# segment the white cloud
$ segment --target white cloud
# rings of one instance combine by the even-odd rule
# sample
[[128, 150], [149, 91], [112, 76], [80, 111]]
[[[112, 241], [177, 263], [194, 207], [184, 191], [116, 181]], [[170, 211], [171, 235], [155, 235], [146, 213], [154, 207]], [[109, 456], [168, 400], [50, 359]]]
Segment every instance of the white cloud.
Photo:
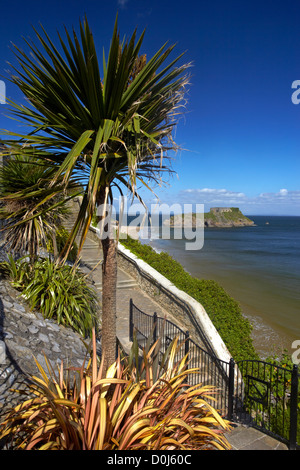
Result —
[[203, 188], [201, 189], [189, 189], [181, 191], [180, 194], [184, 199], [194, 199], [198, 201], [196, 202], [203, 203], [207, 203], [211, 204], [216, 203], [224, 203], [225, 206], [229, 201], [238, 202], [246, 198], [245, 194], [241, 192], [236, 192], [225, 189]]
[[289, 191], [286, 189], [280, 189], [278, 193], [263, 193], [256, 199], [258, 200], [267, 201], [265, 200], [271, 201], [279, 203], [293, 203], [300, 204], [300, 191]]
[[275, 214], [282, 215], [300, 215], [300, 190], [291, 191], [284, 188], [276, 192], [262, 193], [254, 197], [249, 197], [244, 193], [225, 189], [209, 188], [198, 188], [192, 189], [181, 190], [178, 195], [178, 199], [181, 203], [204, 204], [205, 210], [215, 206], [224, 206], [239, 207], [243, 212], [254, 215], [264, 214], [269, 215]]
[[286, 189], [280, 189], [279, 193], [282, 195], [287, 195], [288, 194], [288, 190]]

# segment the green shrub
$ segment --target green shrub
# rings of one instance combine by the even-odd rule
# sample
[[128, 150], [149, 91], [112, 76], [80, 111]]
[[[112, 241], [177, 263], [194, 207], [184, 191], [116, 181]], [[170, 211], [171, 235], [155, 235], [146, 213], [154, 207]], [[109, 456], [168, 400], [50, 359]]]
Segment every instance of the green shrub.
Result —
[[11, 282], [12, 286], [19, 290], [23, 298], [27, 300], [32, 309], [36, 309], [42, 313], [45, 318], [53, 318], [60, 324], [71, 327], [80, 334], [85, 337], [91, 335], [93, 327], [97, 327], [97, 313], [98, 303], [95, 291], [87, 282], [86, 278], [77, 268], [67, 265], [62, 265], [53, 262], [49, 259], [38, 258], [33, 265], [30, 265], [26, 258], [22, 258], [16, 261], [10, 256], [9, 261], [1, 264], [1, 271], [8, 276]]
[[[55, 237], [56, 235], [56, 241], [57, 249], [58, 253], [60, 253], [64, 247], [66, 243], [69, 236], [69, 232], [68, 231], [65, 227], [61, 226], [56, 229]], [[76, 243], [75, 241], [68, 255], [68, 261], [71, 262], [75, 262], [77, 255], [78, 251], [78, 247]], [[53, 247], [53, 241], [50, 237], [47, 244], [47, 250], [50, 254], [54, 252]]]
[[195, 278], [185, 271], [181, 264], [175, 260], [166, 252], [157, 253], [148, 245], [143, 245], [138, 241], [128, 237], [120, 242], [134, 254], [142, 259], [147, 263], [172, 282], [175, 286], [189, 295], [202, 304], [234, 359], [237, 361], [245, 359], [258, 359], [258, 355], [253, 345], [251, 337], [252, 327], [248, 320], [243, 317], [240, 306], [237, 301], [230, 297], [222, 287], [216, 282], [212, 280], [203, 280]]
[[[55, 230], [57, 226], [61, 225], [70, 211], [66, 203], [67, 199], [65, 192], [61, 190], [62, 178], [60, 176], [52, 188], [53, 192], [49, 195], [49, 185], [56, 171], [56, 166], [48, 161], [42, 161], [27, 155], [10, 156], [5, 165], [0, 165], [0, 219], [5, 220], [5, 224], [3, 227], [6, 250], [20, 255], [28, 252], [33, 262], [36, 257], [40, 247], [45, 248], [49, 238]], [[73, 179], [68, 185], [67, 192], [68, 196], [79, 187]]]

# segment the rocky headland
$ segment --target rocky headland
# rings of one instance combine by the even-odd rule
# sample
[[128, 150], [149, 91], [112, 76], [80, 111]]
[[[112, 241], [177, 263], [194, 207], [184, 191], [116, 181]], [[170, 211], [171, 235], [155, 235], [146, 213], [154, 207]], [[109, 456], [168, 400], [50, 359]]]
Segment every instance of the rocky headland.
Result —
[[201, 226], [209, 228], [221, 228], [234, 227], [255, 226], [254, 222], [248, 218], [241, 212], [239, 208], [231, 207], [232, 208], [222, 207], [220, 208], [211, 208], [209, 212], [203, 214], [203, 217], [197, 217], [197, 214], [180, 214], [172, 216], [171, 218], [164, 221], [165, 226], [166, 225], [170, 224], [170, 226], [175, 228], [183, 226], [190, 226], [194, 228]]

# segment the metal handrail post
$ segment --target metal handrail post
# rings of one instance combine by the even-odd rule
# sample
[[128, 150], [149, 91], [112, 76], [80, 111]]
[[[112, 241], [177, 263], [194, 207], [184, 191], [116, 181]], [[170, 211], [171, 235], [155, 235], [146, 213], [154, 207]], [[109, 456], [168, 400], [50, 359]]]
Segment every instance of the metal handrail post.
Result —
[[185, 334], [185, 354], [186, 356], [189, 352], [189, 331], [186, 331]]
[[133, 308], [133, 302], [132, 298], [130, 298], [129, 315], [129, 340], [132, 341], [133, 341]]
[[234, 379], [235, 363], [233, 358], [231, 358], [229, 362], [229, 371], [228, 378], [229, 376], [228, 385], [228, 419], [232, 421], [233, 411], [233, 407], [234, 387]]
[[157, 339], [157, 314], [158, 313], [154, 312], [153, 319], [153, 342], [155, 343]]
[[298, 402], [297, 404], [298, 398], [298, 367], [295, 363], [292, 370], [291, 385], [290, 408], [290, 427], [289, 446], [290, 450], [296, 450], [297, 444], [297, 414]]

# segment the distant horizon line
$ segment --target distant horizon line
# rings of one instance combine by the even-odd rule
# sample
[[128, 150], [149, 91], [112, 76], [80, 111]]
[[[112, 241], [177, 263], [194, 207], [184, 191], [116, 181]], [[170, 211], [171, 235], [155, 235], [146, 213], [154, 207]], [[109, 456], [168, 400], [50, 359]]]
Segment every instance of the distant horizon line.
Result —
[[[242, 214], [248, 217], [300, 217], [300, 214], [296, 215], [297, 214], [252, 214], [244, 213]], [[171, 215], [168, 213], [161, 213], [161, 215]], [[120, 212], [116, 210], [116, 214], [120, 215]], [[152, 212], [148, 211], [149, 214], [152, 214], [150, 213]], [[134, 214], [131, 215], [134, 216]], [[124, 215], [124, 212], [123, 213]], [[127, 213], [128, 215], [128, 212]]]

